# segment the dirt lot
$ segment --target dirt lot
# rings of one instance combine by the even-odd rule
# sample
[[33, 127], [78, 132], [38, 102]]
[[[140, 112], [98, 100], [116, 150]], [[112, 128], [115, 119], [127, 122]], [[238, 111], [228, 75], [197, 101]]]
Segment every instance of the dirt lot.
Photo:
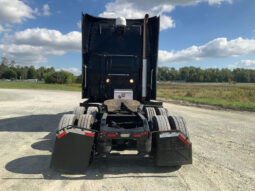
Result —
[[154, 166], [152, 160], [134, 157], [126, 157], [106, 159], [96, 159], [86, 174], [76, 175], [61, 174], [49, 169], [50, 156], [54, 141], [54, 132], [62, 115], [71, 111], [80, 101], [80, 93], [74, 92], [57, 91], [23, 90], [0, 89], [0, 190], [84, 190], [88, 191], [105, 190], [151, 190], [155, 191], [168, 190], [255, 190], [255, 113], [208, 110], [171, 104], [165, 104], [171, 113], [184, 116], [187, 121], [193, 147], [193, 165], [183, 166], [179, 169], [175, 168], [158, 168]]

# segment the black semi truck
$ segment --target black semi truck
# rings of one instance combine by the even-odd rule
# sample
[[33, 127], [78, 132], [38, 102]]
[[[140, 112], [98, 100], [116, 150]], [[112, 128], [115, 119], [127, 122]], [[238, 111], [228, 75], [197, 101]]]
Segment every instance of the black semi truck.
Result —
[[86, 14], [82, 14], [82, 98], [87, 100], [74, 109], [73, 114], [66, 114], [61, 118], [57, 132], [50, 166], [55, 169], [69, 172], [83, 172], [92, 162], [94, 157], [107, 156], [114, 150], [137, 150], [139, 156], [152, 156], [157, 166], [177, 166], [192, 163], [192, 147], [185, 121], [183, 117], [171, 115], [161, 102], [156, 101], [157, 77], [157, 65], [158, 45], [160, 17], [150, 17], [146, 14], [144, 19], [126, 19], [122, 17], [114, 19], [96, 17]]

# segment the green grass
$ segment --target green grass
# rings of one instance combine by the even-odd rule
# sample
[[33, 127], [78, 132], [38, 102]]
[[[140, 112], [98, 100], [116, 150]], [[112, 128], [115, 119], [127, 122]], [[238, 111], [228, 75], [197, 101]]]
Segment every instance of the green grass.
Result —
[[158, 83], [158, 97], [168, 98], [176, 100], [182, 100], [192, 102], [220, 106], [226, 108], [235, 108], [244, 109], [255, 110], [255, 84], [249, 83], [251, 84], [239, 84], [217, 83], [174, 83], [167, 82], [163, 83]]
[[34, 89], [51, 90], [55, 90], [72, 91], [81, 91], [81, 84], [46, 84], [41, 82], [37, 83], [33, 82], [0, 82], [0, 88], [20, 89]]

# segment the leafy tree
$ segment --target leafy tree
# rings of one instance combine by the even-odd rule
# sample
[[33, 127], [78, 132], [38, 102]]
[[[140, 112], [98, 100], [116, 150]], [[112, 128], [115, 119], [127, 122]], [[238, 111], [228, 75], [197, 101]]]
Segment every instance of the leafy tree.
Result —
[[232, 71], [226, 68], [223, 68], [221, 71], [222, 77], [222, 81], [225, 82], [229, 82], [233, 81], [233, 76]]
[[30, 66], [27, 73], [27, 78], [30, 79], [36, 79], [37, 75], [36, 76], [36, 71], [34, 67], [35, 66]]
[[17, 79], [17, 73], [15, 71], [8, 68], [8, 69], [4, 71], [4, 72], [1, 76], [2, 78], [7, 79]]
[[53, 83], [64, 84], [68, 84], [73, 82], [74, 78], [73, 74], [70, 73], [65, 71], [60, 71], [58, 72], [50, 72], [45, 74], [44, 78], [46, 83]]
[[39, 80], [43, 80], [43, 77], [46, 72], [46, 69], [43, 67], [39, 67], [41, 68], [37, 69], [36, 73], [37, 71], [37, 77]]
[[240, 68], [236, 68], [238, 69], [234, 69], [233, 72], [234, 76], [234, 80], [237, 82], [249, 82], [250, 80], [249, 72], [247, 72], [247, 70]]
[[80, 75], [76, 77], [75, 82], [78, 83], [82, 83], [82, 75]]

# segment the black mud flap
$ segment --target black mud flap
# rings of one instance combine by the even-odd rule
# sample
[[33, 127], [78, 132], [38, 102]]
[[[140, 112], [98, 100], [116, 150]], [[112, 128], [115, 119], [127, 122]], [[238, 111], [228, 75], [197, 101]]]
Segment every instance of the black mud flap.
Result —
[[71, 133], [63, 133], [57, 136], [56, 139], [54, 149], [52, 155], [50, 167], [56, 170], [69, 173], [83, 173], [89, 165], [90, 164], [92, 149], [94, 142], [94, 133], [88, 132], [84, 134], [79, 134], [69, 132]]
[[173, 133], [167, 132], [165, 133], [157, 133], [155, 139], [156, 143], [156, 147], [154, 156], [155, 158], [155, 162], [157, 166], [176, 166], [188, 164], [192, 164], [192, 146], [191, 142], [187, 139], [180, 133]]

